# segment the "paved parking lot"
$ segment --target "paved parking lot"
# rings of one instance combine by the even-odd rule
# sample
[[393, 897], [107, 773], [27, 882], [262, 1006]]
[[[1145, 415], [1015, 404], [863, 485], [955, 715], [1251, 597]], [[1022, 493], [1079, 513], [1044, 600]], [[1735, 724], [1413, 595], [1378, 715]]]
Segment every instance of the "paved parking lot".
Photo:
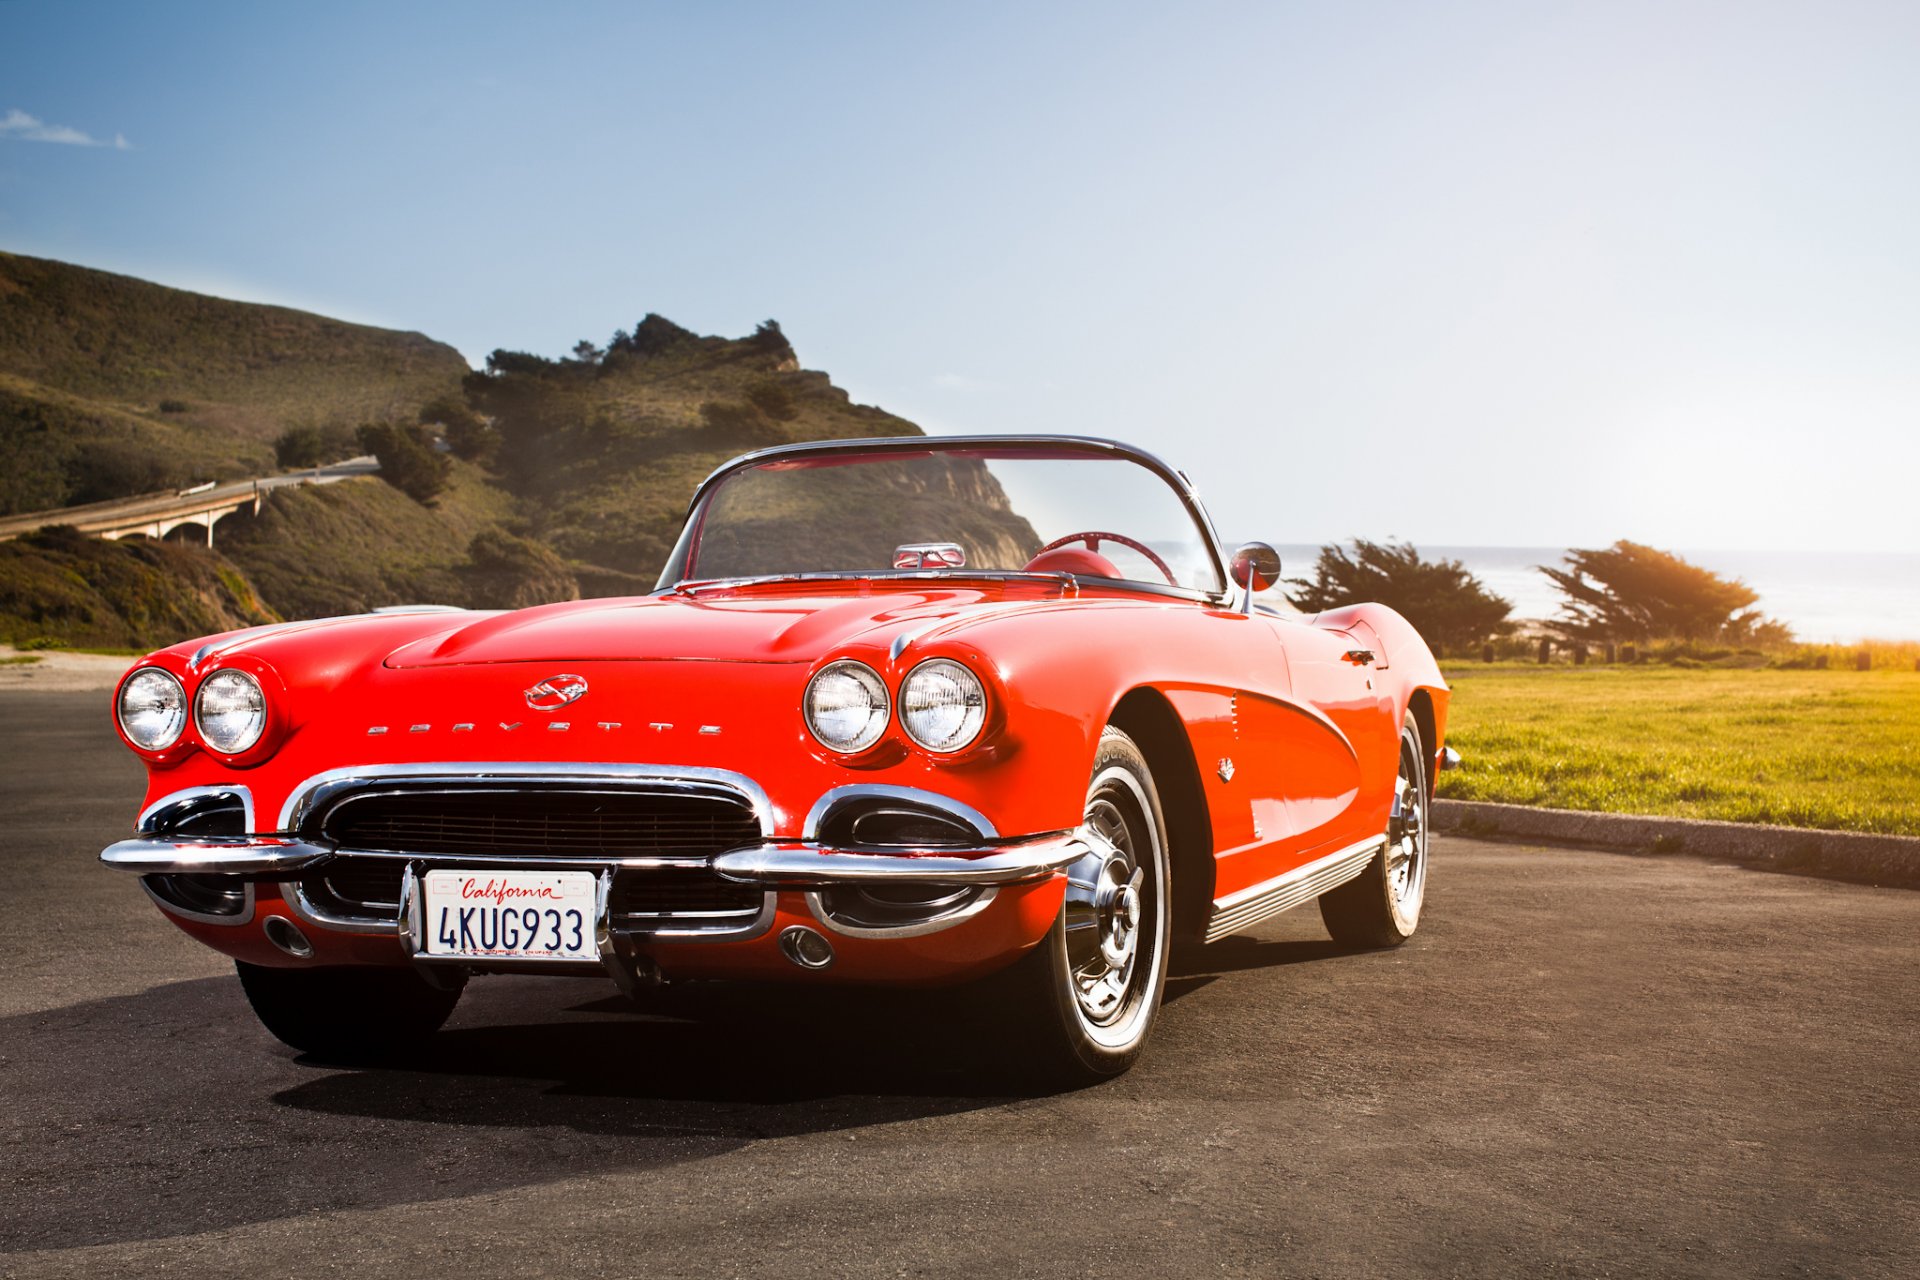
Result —
[[978, 1070], [971, 1044], [925, 998], [705, 989], [638, 1011], [595, 980], [480, 979], [430, 1051], [386, 1070], [348, 1070], [296, 1057], [255, 1025], [227, 965], [174, 931], [130, 881], [93, 862], [137, 810], [139, 770], [106, 725], [106, 694], [0, 694], [5, 741], [0, 838], [0, 1274], [763, 1275], [1916, 1275], [1920, 1264], [1920, 895], [1671, 860], [1447, 840], [1437, 848], [1423, 931], [1401, 951], [1354, 954], [1332, 947], [1311, 908], [1180, 959], [1156, 1039], [1140, 1068], [1111, 1085], [1055, 1096], [1008, 1096]]

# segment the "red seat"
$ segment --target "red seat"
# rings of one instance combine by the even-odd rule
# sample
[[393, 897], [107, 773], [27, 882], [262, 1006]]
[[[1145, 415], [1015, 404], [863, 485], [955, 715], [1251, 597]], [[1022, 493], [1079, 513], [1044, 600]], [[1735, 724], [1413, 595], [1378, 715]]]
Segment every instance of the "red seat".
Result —
[[1104, 556], [1081, 547], [1069, 546], [1042, 552], [1025, 564], [1024, 569], [1030, 572], [1060, 573], [1117, 579], [1122, 577], [1114, 565]]

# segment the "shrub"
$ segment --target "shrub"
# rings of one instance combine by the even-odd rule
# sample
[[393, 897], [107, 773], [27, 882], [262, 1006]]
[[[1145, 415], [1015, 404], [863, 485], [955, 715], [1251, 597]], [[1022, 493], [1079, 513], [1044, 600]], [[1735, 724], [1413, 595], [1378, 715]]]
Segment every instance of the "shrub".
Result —
[[781, 382], [769, 378], [758, 380], [748, 385], [745, 392], [748, 401], [771, 419], [779, 421], [791, 421], [799, 416], [799, 410], [792, 392]]
[[1462, 652], [1511, 630], [1510, 602], [1492, 593], [1457, 560], [1424, 560], [1411, 544], [1354, 539], [1351, 555], [1335, 544], [1321, 547], [1313, 579], [1289, 579], [1288, 600], [1309, 614], [1364, 601], [1383, 603], [1401, 613], [1436, 651]]
[[500, 434], [488, 420], [473, 409], [461, 397], [449, 395], [435, 399], [423, 407], [418, 416], [421, 425], [441, 429], [453, 454], [465, 461], [488, 461], [497, 453], [501, 439]]
[[469, 547], [469, 562], [459, 571], [466, 582], [472, 607], [511, 609], [580, 598], [579, 584], [564, 562], [544, 545], [498, 529], [488, 529], [475, 536]]
[[610, 345], [611, 350], [627, 351], [640, 356], [657, 355], [696, 338], [692, 332], [655, 313], [648, 313], [629, 336], [618, 331]]
[[157, 407], [159, 412], [163, 414], [183, 414], [191, 411], [193, 407], [190, 402], [178, 399], [161, 399]]
[[789, 341], [785, 336], [777, 320], [769, 319], [760, 323], [747, 341], [756, 351], [772, 358], [776, 368], [797, 363], [797, 357]]
[[381, 478], [419, 502], [424, 504], [444, 490], [451, 472], [451, 460], [435, 450], [430, 432], [426, 428], [392, 423], [370, 423], [360, 427], [356, 432], [359, 448], [375, 456], [381, 466]]
[[276, 460], [283, 469], [303, 469], [340, 461], [354, 455], [357, 445], [354, 431], [342, 425], [324, 426], [308, 423], [291, 426], [276, 439], [274, 446]]
[[122, 440], [96, 440], [72, 456], [68, 464], [69, 489], [66, 502], [76, 504], [113, 499], [151, 491], [175, 488], [190, 482], [192, 477], [179, 458], [160, 441]]

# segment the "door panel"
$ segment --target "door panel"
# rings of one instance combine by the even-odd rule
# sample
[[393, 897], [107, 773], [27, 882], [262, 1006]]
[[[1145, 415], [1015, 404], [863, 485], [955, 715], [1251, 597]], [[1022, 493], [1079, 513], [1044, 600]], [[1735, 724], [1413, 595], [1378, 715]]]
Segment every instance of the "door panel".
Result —
[[[1336, 765], [1298, 755], [1292, 762], [1298, 785], [1288, 788], [1289, 801], [1298, 814], [1309, 849], [1343, 845], [1367, 837], [1377, 826], [1372, 813], [1380, 786], [1368, 784], [1382, 773], [1378, 763], [1390, 732], [1384, 694], [1376, 690], [1371, 666], [1348, 659], [1351, 651], [1371, 647], [1356, 637], [1277, 619], [1272, 623], [1286, 651], [1296, 697], [1319, 715], [1336, 732], [1341, 750]], [[1337, 771], [1344, 786], [1336, 792], [1327, 785], [1325, 774]], [[1324, 741], [1313, 745], [1326, 757], [1333, 757], [1332, 745]]]

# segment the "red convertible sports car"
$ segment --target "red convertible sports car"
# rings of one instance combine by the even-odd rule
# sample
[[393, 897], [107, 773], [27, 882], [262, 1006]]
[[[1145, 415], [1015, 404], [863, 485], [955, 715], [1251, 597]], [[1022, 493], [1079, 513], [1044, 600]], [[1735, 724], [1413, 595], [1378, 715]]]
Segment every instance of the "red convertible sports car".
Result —
[[1281, 572], [1272, 548], [1252, 543], [1227, 556], [1185, 476], [1142, 450], [1071, 436], [857, 439], [768, 449], [727, 463], [701, 484], [655, 593], [493, 613], [423, 608], [269, 626], [180, 644], [139, 661], [116, 691], [116, 726], [150, 771], [136, 836], [104, 850], [182, 930], [236, 960], [243, 988], [265, 1026], [289, 1045], [325, 1055], [372, 1055], [436, 1031], [474, 975], [601, 971], [627, 991], [688, 979], [986, 987], [1027, 1065], [1055, 1079], [1092, 1080], [1127, 1069], [1149, 1036], [1176, 940], [1212, 941], [1314, 899], [1336, 940], [1394, 946], [1417, 927], [1428, 869], [1426, 815], [1435, 771], [1444, 766], [1448, 690], [1420, 636], [1391, 609], [1364, 603], [1301, 620], [1254, 603]]

